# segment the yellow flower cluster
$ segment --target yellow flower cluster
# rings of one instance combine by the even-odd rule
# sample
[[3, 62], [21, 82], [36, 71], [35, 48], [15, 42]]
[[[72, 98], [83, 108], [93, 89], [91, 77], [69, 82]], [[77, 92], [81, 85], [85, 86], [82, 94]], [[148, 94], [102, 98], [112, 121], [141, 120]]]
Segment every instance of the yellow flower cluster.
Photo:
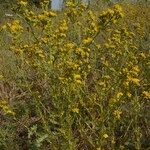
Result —
[[77, 74], [74, 74], [74, 79], [75, 83], [80, 84], [82, 84], [82, 80], [81, 75]]
[[76, 17], [81, 17], [85, 10], [86, 10], [86, 6], [84, 4], [80, 4], [80, 5], [77, 3], [73, 1], [68, 1], [66, 4], [67, 8], [68, 8], [66, 12], [66, 14], [72, 22], [75, 22], [78, 18]]
[[140, 69], [139, 66], [136, 65], [132, 67], [131, 70], [129, 70], [126, 68], [123, 69], [123, 73], [126, 74], [127, 79], [124, 83], [125, 86], [129, 86], [129, 83], [131, 83], [131, 84], [139, 86], [140, 84], [140, 79], [138, 79], [139, 73], [140, 73]]
[[68, 26], [67, 19], [66, 21], [65, 19], [61, 21], [60, 25], [56, 31], [56, 34], [54, 35], [55, 39], [61, 38], [59, 39], [64, 38], [65, 38], [68, 31]]
[[51, 11], [43, 11], [43, 13], [38, 15], [38, 19], [43, 22], [45, 21], [49, 21], [47, 20], [52, 17], [56, 17], [56, 13], [55, 13]]
[[73, 108], [72, 111], [73, 112], [78, 114], [79, 113], [79, 109], [77, 108]]
[[110, 107], [114, 107], [118, 104], [120, 104], [124, 103], [123, 96], [124, 98], [124, 93], [120, 92], [117, 93], [112, 96], [112, 98], [110, 98], [109, 103]]
[[111, 23], [116, 23], [116, 22], [118, 19], [123, 17], [123, 11], [121, 6], [117, 4], [118, 5], [116, 5], [111, 9], [107, 9], [109, 10], [105, 11], [99, 15], [99, 22], [101, 26], [105, 26], [110, 24]]
[[97, 22], [97, 17], [96, 13], [95, 15], [93, 11], [88, 11], [88, 13], [89, 21], [88, 19], [89, 25], [89, 33], [92, 34], [98, 33], [99, 29], [98, 20]]
[[26, 1], [22, 1], [22, 0], [17, 2], [23, 7], [27, 6], [28, 2]]
[[145, 99], [149, 99], [150, 101], [150, 91], [143, 91], [142, 94]]
[[0, 110], [2, 110], [5, 115], [10, 115], [14, 116], [15, 114], [11, 109], [7, 102], [3, 100], [1, 100], [0, 103]]
[[[110, 7], [99, 15], [99, 11], [93, 10], [93, 6], [87, 7], [71, 0], [67, 4], [67, 8], [60, 12], [48, 10], [44, 6], [48, 1], [44, 2], [41, 9], [29, 9], [25, 1], [21, 1], [17, 11], [19, 14], [17, 20], [11, 21], [4, 26], [0, 31], [4, 35], [8, 35], [10, 43], [3, 48], [5, 41], [5, 37], [0, 39], [2, 53], [0, 53], [2, 57], [4, 48], [4, 53], [11, 54], [13, 61], [6, 60], [8, 58], [2, 58], [7, 61], [0, 60], [0, 71], [1, 69], [0, 81], [6, 88], [13, 87], [12, 92], [15, 91], [14, 97], [20, 100], [24, 99], [31, 100], [31, 103], [27, 104], [27, 108], [29, 105], [29, 111], [24, 111], [26, 116], [32, 116], [32, 109], [33, 105], [39, 107], [35, 107], [35, 116], [39, 117], [40, 126], [44, 132], [51, 132], [48, 124], [52, 124], [53, 129], [59, 133], [54, 136], [54, 143], [60, 143], [60, 146], [56, 145], [51, 142], [50, 145], [53, 149], [57, 149], [63, 145], [72, 149], [80, 149], [83, 143], [90, 149], [107, 149], [116, 147], [115, 143], [118, 139], [125, 140], [132, 137], [129, 141], [138, 141], [130, 132], [126, 132], [130, 125], [140, 125], [139, 118], [146, 115], [141, 111], [150, 98], [149, 85], [149, 51], [144, 50], [144, 39], [147, 43], [148, 37], [147, 27], [141, 23], [136, 27], [135, 21], [131, 25], [129, 20], [122, 19], [120, 23], [118, 19], [124, 17], [123, 12], [126, 8], [122, 9], [123, 5], [115, 5]], [[8, 103], [1, 101], [0, 105], [1, 113], [15, 115]], [[80, 137], [73, 135], [76, 130], [80, 132], [81, 138], [86, 135], [87, 141], [83, 137], [80, 144]], [[116, 131], [125, 130], [125, 136], [116, 136]], [[4, 71], [3, 66], [8, 66], [7, 62], [14, 65]], [[58, 134], [60, 135], [62, 141], [58, 142]], [[14, 79], [9, 77], [13, 73]], [[141, 20], [137, 18], [137, 23]], [[19, 103], [18, 109], [20, 105], [25, 105]], [[49, 108], [49, 100], [51, 105]], [[132, 116], [132, 122], [130, 119]], [[80, 148], [77, 145], [81, 146]]]
[[117, 110], [116, 109], [113, 113], [114, 117], [119, 120], [120, 120], [122, 112], [123, 111]]
[[20, 34], [23, 30], [23, 26], [22, 28], [20, 20], [15, 20], [10, 23], [7, 23], [6, 29], [7, 28], [8, 28], [10, 33], [16, 35]]
[[93, 39], [89, 37], [85, 39], [83, 39], [83, 44], [86, 45], [87, 45], [91, 43]]

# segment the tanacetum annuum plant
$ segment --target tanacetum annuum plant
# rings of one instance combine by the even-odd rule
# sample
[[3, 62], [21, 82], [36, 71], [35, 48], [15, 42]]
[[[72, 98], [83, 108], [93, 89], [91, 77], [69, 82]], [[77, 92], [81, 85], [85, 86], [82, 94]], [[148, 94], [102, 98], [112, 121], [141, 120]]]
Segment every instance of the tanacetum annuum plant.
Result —
[[[139, 22], [137, 27], [133, 28], [135, 22], [130, 21], [130, 16], [128, 19], [128, 14], [132, 15], [126, 12], [126, 7], [122, 4], [117, 4], [106, 9], [102, 12], [93, 11], [83, 4], [75, 3], [71, 1], [66, 4], [66, 10], [59, 12], [49, 10], [46, 1], [42, 2], [42, 9], [36, 10], [32, 9], [26, 1], [18, 1], [14, 14], [15, 17], [7, 22], [1, 27], [0, 31], [3, 36], [1, 40], [1, 48], [4, 43], [9, 42], [4, 50], [13, 58], [14, 68], [17, 70], [13, 72], [14, 78], [9, 78], [10, 75], [3, 66], [0, 73], [3, 78], [0, 82], [1, 100], [0, 104], [2, 119], [2, 129], [0, 133], [0, 148], [5, 149], [42, 149], [81, 150], [85, 149], [90, 150], [140, 149], [145, 149], [149, 146], [147, 138], [149, 133], [148, 124], [148, 104], [150, 95], [149, 92], [149, 71], [150, 59], [149, 50], [144, 49], [138, 40], [142, 41], [146, 34], [147, 26], [143, 23]], [[9, 62], [9, 59], [3, 58], [0, 62]], [[132, 5], [132, 10], [136, 11], [136, 7]], [[148, 9], [144, 5], [142, 9]]]

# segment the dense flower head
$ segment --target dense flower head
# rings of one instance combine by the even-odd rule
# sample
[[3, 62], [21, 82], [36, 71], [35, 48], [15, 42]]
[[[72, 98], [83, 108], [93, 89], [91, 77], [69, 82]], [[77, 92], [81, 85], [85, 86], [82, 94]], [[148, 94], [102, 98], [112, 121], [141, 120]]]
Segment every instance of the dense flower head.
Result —
[[100, 25], [105, 26], [111, 23], [116, 23], [116, 22], [118, 19], [123, 17], [123, 11], [121, 7], [122, 6], [116, 5], [114, 7], [102, 12], [99, 16], [99, 19]]
[[18, 34], [23, 31], [23, 28], [22, 28], [20, 20], [15, 20], [12, 22], [7, 24], [7, 26], [12, 34]]

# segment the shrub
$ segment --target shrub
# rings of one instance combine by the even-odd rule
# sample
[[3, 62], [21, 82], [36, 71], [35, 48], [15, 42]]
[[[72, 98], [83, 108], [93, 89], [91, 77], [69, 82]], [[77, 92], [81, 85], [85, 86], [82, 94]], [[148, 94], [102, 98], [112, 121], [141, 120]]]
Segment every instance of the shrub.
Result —
[[[1, 47], [0, 60], [2, 65], [1, 69], [0, 84], [0, 100], [1, 118], [2, 127], [0, 133], [0, 149], [71, 149], [87, 149], [91, 150], [96, 149], [145, 149], [149, 146], [147, 141], [148, 135], [148, 102], [150, 97], [149, 84], [149, 47], [144, 44], [148, 39], [148, 30], [149, 20], [144, 18], [149, 16], [148, 11], [148, 6], [140, 5], [131, 5], [117, 4], [108, 8], [102, 12], [93, 11], [83, 5], [70, 2], [67, 3], [67, 7], [62, 13], [50, 11], [45, 3], [42, 6], [42, 10], [36, 11], [31, 10], [26, 2], [20, 1], [16, 10], [14, 19], [8, 22], [1, 27]], [[137, 15], [138, 11], [142, 12]]]

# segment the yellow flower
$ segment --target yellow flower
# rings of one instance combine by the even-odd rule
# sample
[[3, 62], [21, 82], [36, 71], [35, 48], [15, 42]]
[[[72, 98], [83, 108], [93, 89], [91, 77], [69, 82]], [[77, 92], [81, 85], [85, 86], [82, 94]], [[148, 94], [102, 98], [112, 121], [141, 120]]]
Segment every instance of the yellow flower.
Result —
[[92, 38], [89, 37], [83, 40], [83, 44], [85, 44], [86, 45], [91, 43], [92, 42]]
[[56, 17], [57, 16], [56, 13], [55, 13], [51, 11], [48, 13], [49, 18], [50, 17]]
[[134, 66], [133, 69], [134, 71], [139, 72], [140, 72], [139, 66]]
[[49, 39], [47, 37], [43, 37], [42, 39], [41, 37], [41, 41], [45, 44], [47, 44]]
[[123, 17], [124, 16], [122, 8], [120, 5], [116, 4], [114, 7], [114, 10], [119, 13], [117, 14], [121, 17]]
[[23, 1], [21, 1], [19, 2], [21, 6], [26, 6], [27, 4], [27, 2]]
[[70, 1], [69, 0], [66, 4], [67, 7], [75, 7], [75, 3], [74, 3]]
[[0, 80], [3, 80], [4, 76], [2, 75], [0, 75]]
[[47, 17], [47, 16], [43, 14], [39, 14], [41, 15], [38, 15], [38, 19], [41, 21], [46, 21]]
[[127, 95], [130, 99], [132, 95], [132, 94], [128, 92], [127, 91]]
[[2, 100], [0, 100], [0, 109], [3, 109], [1, 110], [5, 113], [3, 114], [9, 115], [13, 115], [14, 117], [15, 113], [16, 112], [13, 112], [6, 101]]
[[38, 55], [40, 56], [38, 57], [45, 58], [44, 54], [40, 53]]
[[10, 32], [13, 34], [16, 34], [22, 31], [23, 29], [21, 25], [20, 26], [20, 21], [19, 20], [15, 20], [11, 23], [12, 24], [8, 23], [8, 27], [10, 28]]
[[77, 108], [73, 108], [72, 111], [73, 112], [78, 114], [79, 113], [79, 109]]
[[80, 80], [76, 80], [76, 83], [81, 85], [82, 83], [82, 81]]
[[76, 75], [75, 73], [74, 78], [75, 83], [80, 84], [82, 84], [82, 80], [81, 75], [77, 74]]
[[93, 11], [89, 10], [88, 14], [92, 20], [96, 20], [96, 16], [94, 15]]
[[67, 21], [65, 20], [64, 19], [61, 23], [61, 26], [59, 28], [59, 32], [62, 33], [66, 32], [68, 29]]
[[118, 110], [115, 110], [113, 113], [116, 119], [120, 119], [122, 112]]
[[140, 80], [136, 78], [129, 77], [128, 80], [129, 81], [134, 84], [139, 86], [140, 84]]
[[109, 137], [108, 134], [104, 134], [103, 136], [105, 139]]
[[67, 43], [66, 46], [66, 48], [71, 49], [75, 46], [74, 45], [73, 43]]
[[74, 77], [74, 79], [81, 79], [81, 75], [77, 74], [75, 74]]
[[117, 99], [119, 99], [124, 95], [122, 94], [124, 93], [120, 92], [118, 93], [117, 94]]
[[121, 12], [122, 10], [121, 6], [117, 4], [114, 6], [115, 9]]
[[144, 98], [149, 99], [150, 99], [150, 92], [146, 91], [143, 91], [142, 93], [144, 97]]
[[104, 87], [106, 87], [106, 83], [102, 81], [101, 81], [97, 84]]

